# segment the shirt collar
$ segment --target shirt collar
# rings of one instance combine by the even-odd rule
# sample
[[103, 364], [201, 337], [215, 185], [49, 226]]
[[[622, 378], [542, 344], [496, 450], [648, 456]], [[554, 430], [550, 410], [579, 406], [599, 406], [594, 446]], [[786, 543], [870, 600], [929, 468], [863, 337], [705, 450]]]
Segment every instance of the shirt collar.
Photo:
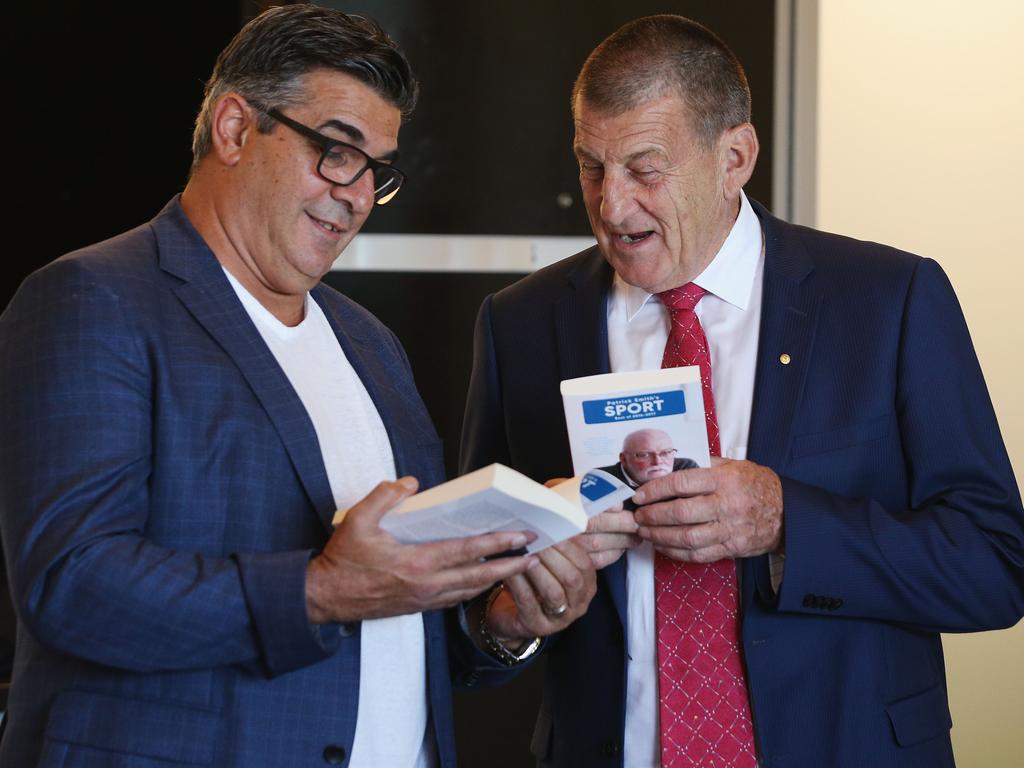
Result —
[[619, 465], [618, 465], [622, 476], [627, 484], [632, 488], [638, 488], [639, 484], [633, 479], [626, 468], [620, 460]]
[[[744, 192], [740, 191], [740, 211], [728, 236], [713, 260], [693, 282], [712, 294], [742, 310], [746, 309], [749, 304], [757, 266], [763, 246], [761, 225]], [[642, 288], [628, 284], [616, 273], [613, 279], [613, 292], [623, 299], [626, 310], [627, 322], [632, 320], [653, 296]]]

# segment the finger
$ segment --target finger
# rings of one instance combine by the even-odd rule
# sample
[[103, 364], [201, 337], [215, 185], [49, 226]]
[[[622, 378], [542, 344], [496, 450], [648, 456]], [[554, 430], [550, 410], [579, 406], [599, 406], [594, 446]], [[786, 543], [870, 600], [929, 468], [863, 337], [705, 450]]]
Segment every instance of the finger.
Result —
[[618, 560], [623, 554], [622, 550], [616, 551], [609, 550], [591, 554], [591, 560], [595, 570], [601, 570]]
[[579, 537], [579, 541], [589, 554], [593, 562], [594, 556], [604, 552], [615, 551], [620, 552], [635, 547], [643, 540], [636, 534], [608, 533], [600, 534], [590, 534]]
[[723, 544], [724, 531], [722, 526], [716, 523], [705, 523], [693, 525], [641, 527], [638, 534], [642, 539], [652, 542], [656, 548], [660, 546], [690, 550], [694, 550]]
[[578, 542], [578, 536], [559, 543], [541, 553], [542, 555], [550, 551], [550, 558], [557, 568], [556, 575], [563, 575], [571, 578], [581, 571], [589, 570], [589, 559], [586, 549]]
[[[570, 607], [575, 608], [584, 607], [588, 604], [596, 587], [596, 576], [595, 569], [588, 550], [575, 538], [562, 542], [551, 549], [551, 558], [548, 564], [549, 569], [561, 585], [566, 598], [565, 603], [549, 604], [549, 608]], [[554, 614], [560, 616], [561, 612]]]
[[420, 549], [418, 555], [439, 568], [452, 567], [466, 563], [471, 563], [500, 554], [521, 549], [536, 538], [536, 534], [518, 531], [504, 531], [473, 536], [412, 545]]
[[573, 604], [589, 602], [588, 583], [593, 580], [594, 567], [586, 550], [573, 540], [567, 540], [546, 549], [537, 555], [541, 565], [526, 574], [526, 579], [532, 588], [544, 613], [553, 619], [557, 619]]
[[425, 590], [441, 599], [446, 599], [451, 595], [464, 595], [460, 599], [469, 599], [498, 582], [505, 581], [537, 567], [538, 562], [535, 556], [501, 558], [484, 562], [464, 565], [439, 571], [429, 577], [429, 587]]
[[570, 478], [553, 478], [545, 481], [544, 486], [548, 488], [551, 488], [560, 484], [567, 481]]
[[723, 546], [714, 546], [695, 550], [679, 549], [674, 549], [670, 547], [655, 547], [657, 551], [673, 559], [685, 562], [706, 564], [725, 559], [729, 559], [731, 556]]
[[666, 526], [699, 524], [716, 520], [721, 516], [717, 496], [696, 496], [655, 503], [638, 508], [634, 514], [636, 522], [641, 526]]
[[637, 490], [633, 497], [633, 502], [638, 506], [669, 498], [687, 497], [699, 494], [709, 493], [715, 489], [715, 477], [711, 470], [706, 468], [681, 469], [671, 473], [648, 481]]
[[415, 493], [418, 488], [418, 480], [411, 476], [405, 476], [395, 481], [382, 481], [366, 496], [345, 513], [343, 523], [350, 527], [366, 528], [370, 527], [377, 528], [383, 516], [405, 498]]
[[521, 574], [504, 580], [505, 589], [513, 598], [519, 617], [519, 622], [527, 633], [546, 634], [550, 632], [550, 622], [543, 610], [543, 606], [533, 586], [525, 575]]
[[593, 517], [588, 520], [587, 533], [635, 533], [638, 526], [633, 512], [625, 512], [620, 510], [606, 511]]
[[710, 467], [717, 467], [725, 464], [729, 462], [733, 461], [733, 459], [723, 457], [715, 456], [710, 456]]
[[[564, 574], [567, 570], [578, 574], [578, 570], [561, 554], [551, 547], [538, 554], [540, 565], [524, 575], [543, 611], [552, 616], [562, 606], [568, 604], [570, 587]], [[587, 566], [590, 567], [588, 558]]]

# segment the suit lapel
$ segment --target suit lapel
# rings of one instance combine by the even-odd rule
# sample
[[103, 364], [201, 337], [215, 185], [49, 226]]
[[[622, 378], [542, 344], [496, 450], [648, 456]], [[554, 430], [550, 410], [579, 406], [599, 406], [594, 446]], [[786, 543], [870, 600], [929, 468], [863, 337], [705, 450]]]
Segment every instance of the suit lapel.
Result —
[[279, 435], [311, 503], [329, 531], [335, 505], [314, 428], [303, 405], [239, 300], [216, 258], [174, 201], [154, 221], [154, 231], [158, 239], [161, 268], [185, 281], [175, 289], [175, 293], [196, 320], [217, 342], [236, 365], [267, 414]]
[[569, 274], [567, 292], [554, 306], [554, 321], [561, 380], [571, 378], [610, 372], [606, 305], [613, 272], [596, 246], [589, 251], [576, 269]]
[[[607, 321], [607, 301], [613, 273], [598, 248], [594, 247], [586, 255], [579, 266], [569, 274], [566, 294], [554, 305], [554, 319], [561, 379], [565, 379], [610, 372]], [[623, 628], [627, 626], [626, 559], [624, 555], [619, 560], [603, 569], [598, 576], [604, 580]]]
[[778, 471], [783, 469], [791, 441], [794, 417], [808, 369], [822, 297], [813, 280], [813, 265], [802, 244], [794, 237], [790, 226], [774, 218], [760, 205], [752, 203], [762, 223], [765, 235], [765, 271], [762, 304], [762, 314], [748, 448], [748, 459]]
[[411, 408], [407, 400], [409, 395], [397, 384], [407, 382], [410, 374], [402, 365], [403, 359], [399, 354], [385, 355], [361, 332], [366, 326], [366, 320], [349, 313], [347, 308], [335, 302], [328, 303], [325, 298], [330, 290], [321, 284], [311, 294], [322, 308], [337, 337], [346, 357], [365, 387], [378, 412], [389, 438], [398, 476], [414, 473], [425, 486], [442, 481], [443, 477], [434, 477], [418, 459], [422, 458], [409, 452], [439, 443], [431, 424], [425, 420], [419, 427], [408, 418]]
[[[750, 460], [781, 473], [789, 451], [797, 406], [800, 401], [816, 331], [822, 296], [813, 279], [813, 264], [803, 245], [794, 235], [795, 228], [775, 218], [756, 202], [750, 202], [761, 221], [765, 238], [765, 268], [762, 301], [762, 313], [747, 456]], [[774, 591], [768, 581], [767, 555], [742, 560], [741, 599], [743, 605], [750, 606], [756, 589], [767, 602], [774, 598]]]

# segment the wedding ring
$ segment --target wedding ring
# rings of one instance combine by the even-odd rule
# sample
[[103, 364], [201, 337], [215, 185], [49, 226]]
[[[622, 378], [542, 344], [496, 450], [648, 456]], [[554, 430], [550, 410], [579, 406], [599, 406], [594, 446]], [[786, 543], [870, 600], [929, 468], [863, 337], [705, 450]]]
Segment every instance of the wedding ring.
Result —
[[544, 609], [547, 614], [552, 617], [560, 617], [566, 613], [568, 609], [568, 605], [564, 603], [559, 606], [553, 609], [547, 608]]

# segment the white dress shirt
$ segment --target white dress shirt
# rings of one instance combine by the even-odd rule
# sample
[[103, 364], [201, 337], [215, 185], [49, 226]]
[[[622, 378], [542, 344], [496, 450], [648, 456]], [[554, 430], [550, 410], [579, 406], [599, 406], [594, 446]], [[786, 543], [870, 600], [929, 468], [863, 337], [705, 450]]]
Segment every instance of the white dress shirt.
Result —
[[[694, 281], [707, 292], [695, 308], [708, 342], [712, 368], [712, 384], [723, 457], [746, 459], [759, 335], [764, 264], [763, 238], [760, 224], [745, 195], [741, 194], [741, 207], [733, 228], [715, 258]], [[627, 685], [624, 745], [624, 764], [633, 768], [657, 768], [661, 767], [659, 724], [658, 672], [655, 628], [654, 553], [649, 542], [627, 552]], [[669, 330], [669, 313], [657, 298], [615, 276], [607, 308], [610, 365], [613, 372], [660, 369]]]

